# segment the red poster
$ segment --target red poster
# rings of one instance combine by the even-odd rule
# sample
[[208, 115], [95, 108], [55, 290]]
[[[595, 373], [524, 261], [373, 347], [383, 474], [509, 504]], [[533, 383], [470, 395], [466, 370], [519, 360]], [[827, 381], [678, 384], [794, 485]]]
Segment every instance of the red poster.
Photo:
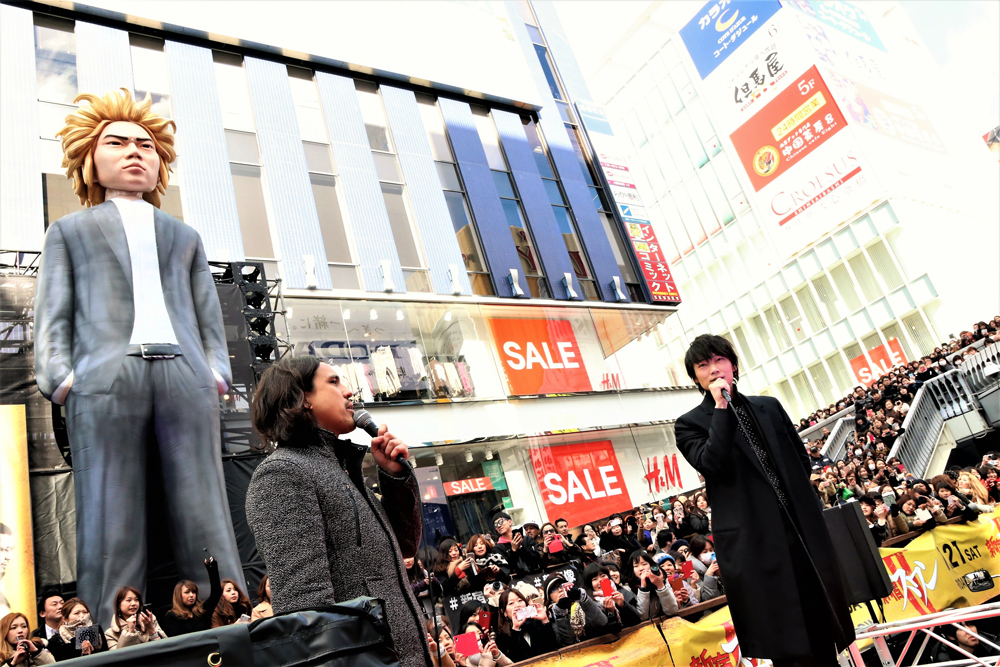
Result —
[[571, 526], [578, 526], [613, 513], [631, 509], [632, 505], [611, 440], [546, 447], [533, 447], [529, 450], [532, 463], [548, 519], [554, 521], [558, 518], [565, 518]]
[[493, 489], [494, 488], [490, 477], [476, 478], [444, 482], [445, 493], [449, 496], [480, 492]]
[[908, 363], [906, 356], [897, 338], [892, 338], [887, 341], [887, 345], [881, 345], [867, 353], [872, 363], [870, 364], [863, 354], [851, 360], [851, 366], [857, 380], [869, 387], [895, 366]]
[[680, 303], [681, 299], [663, 251], [657, 240], [652, 225], [644, 221], [626, 219], [626, 224], [632, 244], [642, 270], [643, 277], [650, 290], [653, 301]]
[[511, 395], [528, 395], [592, 391], [592, 386], [570, 321], [561, 319], [536, 319], [488, 318]]
[[755, 115], [731, 134], [731, 139], [755, 191], [759, 191], [838, 132], [845, 128], [847, 124], [833, 96], [816, 67], [813, 66], [766, 105]]

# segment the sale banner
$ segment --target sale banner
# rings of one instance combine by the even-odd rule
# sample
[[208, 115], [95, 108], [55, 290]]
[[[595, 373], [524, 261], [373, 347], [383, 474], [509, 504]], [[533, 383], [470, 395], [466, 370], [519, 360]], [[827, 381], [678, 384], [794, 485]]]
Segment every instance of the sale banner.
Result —
[[731, 139], [755, 191], [759, 191], [843, 129], [847, 124], [833, 96], [816, 67], [812, 66], [795, 80], [794, 84], [779, 94], [753, 117], [731, 134]]
[[565, 518], [571, 526], [578, 526], [616, 512], [627, 511], [633, 507], [611, 440], [553, 446], [532, 447], [528, 450], [547, 516], [552, 522], [559, 518]]
[[529, 395], [591, 391], [592, 387], [571, 322], [563, 319], [537, 319], [487, 318], [507, 381], [510, 395]]
[[485, 491], [490, 490], [494, 488], [490, 477], [475, 478], [444, 482], [445, 493], [449, 496], [460, 495]]
[[886, 343], [868, 351], [868, 358], [863, 354], [851, 359], [850, 363], [855, 376], [858, 381], [869, 387], [894, 367], [898, 365], [909, 363], [898, 339], [892, 337]]

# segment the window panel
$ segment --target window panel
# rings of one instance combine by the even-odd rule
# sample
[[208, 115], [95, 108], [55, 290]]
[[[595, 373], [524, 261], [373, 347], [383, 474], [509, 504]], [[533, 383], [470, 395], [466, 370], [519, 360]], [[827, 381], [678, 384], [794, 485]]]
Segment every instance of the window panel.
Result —
[[436, 167], [443, 190], [459, 191], [463, 190], [454, 164], [443, 162], [435, 162]]
[[45, 16], [35, 15], [34, 38], [37, 97], [39, 100], [58, 103], [71, 104], [78, 93], [75, 36], [73, 23]]
[[704, 149], [703, 145], [695, 130], [690, 118], [690, 112], [686, 110], [677, 115], [674, 121], [688, 154], [696, 167], [700, 167], [708, 161], [708, 156]]
[[545, 47], [535, 43], [534, 47], [553, 98], [557, 100], [562, 100], [566, 99], [557, 80], [552, 63]]
[[631, 111], [624, 116], [623, 121], [633, 146], [637, 148], [645, 144], [647, 140], [647, 138], [639, 122], [638, 117], [635, 111]]
[[811, 292], [808, 287], [804, 286], [795, 291], [796, 296], [801, 306], [807, 321], [812, 332], [817, 332], [825, 328], [826, 324]]
[[650, 88], [646, 97], [646, 101], [653, 116], [655, 123], [655, 127], [657, 130], [664, 125], [670, 122], [671, 116], [667, 105], [655, 84]]
[[570, 142], [572, 145], [585, 180], [589, 187], [597, 185], [594, 180], [593, 175], [583, 152], [579, 138], [577, 129], [570, 125], [565, 125]]
[[347, 232], [345, 227], [336, 192], [336, 180], [334, 176], [310, 173], [310, 179], [326, 255], [327, 261], [348, 264], [353, 262]]
[[473, 106], [473, 118], [490, 167], [495, 170], [507, 171], [507, 166], [502, 153], [495, 127], [487, 111]]
[[818, 275], [812, 282], [820, 301], [823, 305], [831, 322], [835, 322], [845, 315], [847, 312], [842, 312], [838, 306], [838, 298], [828, 278], [824, 275]]
[[166, 59], [161, 41], [149, 37], [131, 34], [130, 39], [131, 44], [130, 51], [133, 73], [134, 97], [138, 100], [144, 100], [148, 92], [152, 101], [151, 111], [165, 118], [172, 118], [172, 111], [170, 101], [170, 91]]
[[671, 195], [664, 199], [672, 199], [680, 214], [681, 219], [688, 234], [695, 246], [705, 241], [707, 236], [701, 225], [696, 212], [688, 196], [685, 188], [675, 188]]
[[328, 140], [324, 119], [315, 82], [311, 71], [289, 66], [289, 81], [300, 135], [303, 140], [325, 144]]
[[902, 322], [910, 333], [911, 337], [918, 347], [918, 354], [922, 355], [929, 354], [935, 346], [935, 339], [925, 324], [918, 311], [902, 318]]
[[779, 305], [785, 318], [788, 323], [797, 342], [800, 342], [806, 338], [806, 334], [802, 326], [802, 318], [798, 308], [791, 296], [779, 300]]
[[806, 411], [811, 411], [819, 407], [819, 402], [804, 372], [800, 371], [792, 375], [792, 381], [798, 394], [805, 405]]
[[533, 156], [540, 174], [543, 177], [554, 178], [550, 163], [543, 146], [537, 127], [532, 119], [526, 116], [521, 116], [520, 119], [525, 132], [526, 139], [531, 147]]
[[694, 169], [693, 163], [678, 132], [678, 127], [674, 121], [664, 128], [663, 135], [667, 148], [667, 153], [674, 162], [681, 176], [685, 176]]
[[675, 116], [684, 108], [684, 104], [670, 78], [666, 78], [658, 84], [657, 88], [671, 116]]
[[383, 182], [402, 182], [402, 179], [395, 155], [373, 152], [372, 154], [379, 180]]
[[393, 150], [390, 141], [387, 123], [381, 101], [375, 86], [366, 82], [355, 81], [356, 91], [371, 150], [390, 152]]
[[715, 213], [717, 218], [724, 224], [727, 224], [736, 218], [723, 191], [716, 176], [714, 166], [710, 163], [698, 171], [702, 185]]
[[889, 251], [881, 240], [880, 240], [867, 247], [867, 251], [876, 270], [885, 283], [887, 288], [891, 291], [903, 285], [903, 280], [890, 255]]
[[307, 167], [310, 172], [331, 173], [335, 173], [335, 169], [333, 162], [332, 152], [327, 144], [323, 144], [304, 141], [303, 146], [307, 163]]
[[566, 205], [557, 182], [553, 180], [543, 179], [543, 181], [550, 203], [555, 206], [564, 206]]
[[237, 55], [215, 51], [213, 55], [217, 87], [223, 118], [224, 128], [251, 132], [255, 130], [247, 81], [241, 57]]
[[514, 199], [516, 198], [511, 181], [510, 175], [505, 171], [492, 171], [493, 178], [495, 186], [501, 198], [507, 198]]
[[418, 99], [418, 109], [421, 116], [430, 146], [432, 155], [435, 160], [449, 162], [454, 162], [454, 157], [449, 143], [445, 124], [435, 101], [421, 96]]
[[647, 137], [651, 137], [658, 132], [659, 124], [656, 120], [645, 98], [637, 103], [635, 108], [638, 119]]
[[400, 262], [403, 267], [418, 267], [422, 266], [404, 202], [403, 189], [401, 185], [382, 183], [380, 185]]
[[557, 221], [564, 243], [569, 254], [574, 267], [574, 270], [578, 278], [590, 278], [587, 266], [587, 259], [576, 237], [575, 231], [567, 209], [561, 206], [553, 206], [552, 209]]
[[616, 222], [608, 213], [600, 212], [597, 214], [601, 221], [606, 235], [612, 248], [620, 274], [625, 283], [638, 283], [637, 279], [628, 254], [629, 250], [627, 249], [621, 235], [616, 228]]
[[701, 183], [696, 174], [685, 182], [685, 186], [697, 212], [703, 228], [711, 234], [722, 227], [714, 212], [701, 185]]
[[776, 338], [779, 344], [779, 349], [784, 350], [791, 346], [791, 342], [787, 331], [776, 310], [772, 305], [763, 310], [764, 315], [771, 328], [772, 333]]
[[775, 352], [771, 336], [759, 315], [754, 315], [747, 319], [751, 327], [765, 353], [766, 358], [774, 357]]
[[828, 405], [836, 403], [840, 395], [834, 392], [832, 383], [826, 370], [821, 362], [816, 362], [807, 368], [807, 372], [811, 376], [813, 383], [820, 393], [823, 405]]
[[260, 165], [260, 158], [256, 135], [251, 133], [226, 130], [225, 133], [229, 159], [232, 162], [237, 162], [255, 164]]
[[852, 387], [856, 385], [852, 375], [848, 370], [847, 366], [842, 357], [839, 353], [834, 353], [824, 358], [832, 374], [840, 395], [844, 395], [851, 390]]
[[855, 276], [865, 298], [868, 303], [874, 301], [882, 296], [882, 291], [876, 280], [873, 272], [867, 259], [862, 252], [846, 260]]
[[642, 172], [648, 180], [650, 187], [657, 198], [666, 192], [667, 185], [658, 165], [653, 143], [646, 143], [639, 151], [640, 163], [642, 167]]
[[915, 359], [913, 352], [905, 335], [902, 328], [895, 320], [886, 325], [881, 330], [886, 340], [896, 338], [899, 342], [908, 361]]
[[464, 194], [457, 192], [446, 192], [444, 194], [452, 222], [467, 271], [481, 272], [485, 270], [481, 261], [477, 236], [473, 226]]
[[732, 330], [740, 351], [740, 355], [743, 361], [740, 366], [747, 369], [755, 367], [757, 363], [753, 356], [751, 347], [742, 325], [733, 325]]
[[261, 180], [261, 170], [259, 166], [230, 164], [244, 251], [246, 258], [271, 259], [275, 257], [272, 244], [265, 206]]
[[848, 310], [843, 315], [851, 313], [859, 309], [862, 305], [854, 288], [853, 282], [848, 272], [846, 267], [842, 262], [829, 270], [829, 272]]
[[84, 209], [73, 189], [73, 182], [66, 178], [63, 169], [62, 173], [42, 173], [43, 197], [43, 209], [44, 225], [46, 229], [52, 223], [66, 215]]
[[[681, 180], [681, 173], [675, 162], [675, 156], [671, 155], [671, 152], [666, 140], [666, 134], [662, 132], [652, 139], [653, 153], [656, 159], [658, 167], [662, 174], [667, 188], [671, 188]], [[683, 160], [687, 162], [685, 155]]]

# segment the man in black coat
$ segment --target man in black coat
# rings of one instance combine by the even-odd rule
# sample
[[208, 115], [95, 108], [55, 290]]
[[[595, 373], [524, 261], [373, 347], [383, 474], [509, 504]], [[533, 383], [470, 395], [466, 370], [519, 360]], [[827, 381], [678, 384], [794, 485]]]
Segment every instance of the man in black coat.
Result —
[[[703, 403], [678, 419], [675, 426], [677, 446], [690, 464], [704, 476], [713, 512], [713, 537], [720, 569], [724, 573], [730, 610], [743, 657], [770, 658], [777, 667], [837, 664], [836, 655], [855, 639], [835, 551], [821, 514], [822, 506], [809, 481], [810, 465], [803, 446], [790, 419], [778, 401], [770, 397], [741, 396], [736, 390], [738, 358], [731, 344], [720, 336], [702, 335], [695, 339], [685, 357], [686, 370], [705, 395]], [[732, 407], [724, 396], [723, 389], [731, 395]]]

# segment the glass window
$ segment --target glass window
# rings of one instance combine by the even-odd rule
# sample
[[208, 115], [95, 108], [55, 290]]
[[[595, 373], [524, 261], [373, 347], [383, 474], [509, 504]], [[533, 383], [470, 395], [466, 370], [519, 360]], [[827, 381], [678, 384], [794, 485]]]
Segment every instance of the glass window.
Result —
[[870, 303], [882, 296], [882, 291], [876, 280], [875, 276], [867, 259], [862, 252], [847, 260], [865, 297], [866, 301]]
[[383, 182], [393, 182], [398, 183], [402, 182], [402, 178], [400, 174], [396, 158], [394, 155], [382, 153], [374, 152], [372, 154], [379, 180]]
[[255, 134], [251, 133], [226, 130], [225, 133], [230, 162], [236, 162], [254, 164], [260, 164], [260, 158], [258, 146]]
[[806, 375], [805, 372], [800, 371], [792, 375], [792, 380], [799, 395], [805, 404], [807, 410], [818, 407], [819, 403]]
[[550, 203], [556, 206], [564, 206], [566, 205], [559, 187], [559, 184], [553, 180], [543, 179], [543, 183], [545, 187]]
[[288, 65], [289, 81], [301, 138], [305, 141], [328, 143], [328, 139], [318, 93], [312, 71]]
[[[38, 114], [39, 134], [40, 138], [53, 141], [58, 148], [60, 144], [56, 135], [65, 125], [65, 117], [77, 111], [76, 105], [67, 105], [50, 103], [39, 101], [38, 106]], [[61, 148], [59, 148], [60, 156], [56, 164], [57, 168], [61, 163]]]
[[748, 369], [755, 367], [757, 364], [753, 356], [751, 348], [745, 332], [742, 325], [733, 325], [732, 330], [740, 351], [740, 355], [745, 363], [740, 365]]
[[474, 230], [465, 197], [462, 193], [445, 191], [444, 195], [456, 235], [467, 271], [476, 272], [481, 272], [485, 270], [481, 261], [476, 234]]
[[510, 175], [505, 171], [492, 171], [494, 183], [499, 195], [503, 198], [516, 198], [511, 182]]
[[544, 40], [539, 30], [536, 26], [526, 23], [525, 26], [528, 32], [530, 38], [533, 44], [544, 44]]
[[893, 338], [898, 340], [908, 361], [915, 358], [906, 336], [903, 334], [903, 330], [896, 321], [893, 321], [883, 327], [881, 331], [887, 341]]
[[213, 55], [217, 87], [222, 111], [224, 128], [230, 129], [254, 132], [255, 130], [248, 87], [241, 56], [214, 50]]
[[797, 342], [800, 342], [806, 338], [806, 333], [802, 325], [802, 318], [798, 308], [791, 296], [788, 296], [779, 300], [779, 304]]
[[773, 357], [775, 353], [770, 333], [768, 331], [759, 315], [754, 315], [747, 319], [757, 338], [765, 352], [767, 358]]
[[915, 312], [903, 318], [902, 321], [910, 334], [912, 339], [917, 345], [919, 354], [927, 354], [931, 352], [935, 345], [935, 338], [924, 322], [919, 312]]
[[545, 47], [535, 43], [534, 47], [553, 98], [557, 100], [566, 100], [555, 74], [555, 69]]
[[850, 276], [845, 265], [841, 262], [829, 270], [837, 289], [842, 297], [847, 308], [847, 314], [858, 310], [862, 305], [854, 288], [853, 281]]
[[432, 155], [435, 160], [450, 162], [455, 162], [448, 138], [446, 128], [439, 110], [434, 99], [420, 94], [417, 98], [418, 102], [418, 109], [420, 113], [430, 146]]
[[555, 215], [561, 234], [574, 267], [577, 278], [587, 279], [591, 277], [587, 268], [587, 258], [580, 245], [576, 236], [572, 221], [569, 214], [568, 209], [560, 206], [553, 206], [552, 209]]
[[44, 224], [45, 227], [66, 215], [81, 210], [83, 207], [73, 189], [73, 182], [65, 177], [64, 172], [55, 174], [47, 173], [42, 173], [42, 184]]
[[831, 322], [835, 322], [840, 319], [845, 313], [841, 313], [837, 305], [838, 298], [829, 280], [826, 276], [821, 274], [811, 281], [816, 291], [820, 301], [823, 305]]
[[814, 333], [823, 329], [826, 325], [814, 298], [808, 286], [804, 286], [794, 292], [796, 295], [811, 329]]
[[636, 277], [633, 267], [628, 254], [631, 250], [626, 248], [622, 239], [622, 235], [617, 232], [616, 221], [612, 219], [610, 214], [603, 212], [599, 212], [598, 215], [613, 251], [620, 274], [626, 284], [630, 283], [635, 284], [639, 282]]
[[375, 85], [367, 82], [356, 80], [355, 84], [360, 107], [371, 150], [392, 152], [387, 124], [382, 104]]
[[903, 280], [884, 243], [880, 240], [867, 247], [867, 252], [879, 275], [883, 280], [889, 290], [894, 290], [903, 285]]
[[418, 268], [422, 266], [407, 213], [403, 193], [403, 186], [394, 184], [382, 183], [380, 184], [396, 247], [400, 262], [403, 267], [411, 267]]
[[336, 173], [331, 152], [329, 145], [303, 141], [303, 147], [306, 157], [307, 167], [310, 172], [316, 172], [332, 174]]
[[170, 91], [166, 59], [162, 40], [132, 33], [129, 35], [131, 46], [131, 57], [135, 99], [142, 100], [149, 94], [152, 102], [151, 110], [165, 118], [172, 118], [172, 114], [169, 91]]
[[233, 163], [231, 169], [244, 250], [246, 258], [274, 259], [274, 255], [263, 195], [260, 167]]
[[533, 26], [537, 26], [529, 0], [517, 0], [518, 7], [519, 7], [522, 20], [527, 24]]
[[833, 386], [826, 371], [821, 362], [817, 362], [805, 369], [811, 377], [814, 385], [819, 390], [824, 405], [834, 404], [838, 400], [839, 394], [835, 393]]
[[336, 178], [331, 175], [310, 173], [310, 178], [326, 254], [327, 262], [351, 263], [352, 259], [349, 241], [341, 213], [336, 191]]
[[835, 382], [838, 389], [838, 393], [843, 394], [851, 390], [852, 387], [856, 385], [852, 375], [848, 372], [847, 367], [840, 353], [836, 352], [824, 358], [833, 376]]
[[34, 35], [37, 96], [39, 100], [67, 104], [71, 104], [78, 93], [76, 55], [76, 47], [73, 22], [35, 14]]
[[521, 263], [523, 272], [527, 276], [537, 276], [543, 274], [534, 253], [530, 236], [523, 220], [518, 202], [511, 200], [501, 200]]
[[784, 350], [792, 345], [785, 327], [776, 310], [773, 306], [769, 306], [763, 311], [771, 330], [779, 342], [780, 349]]
[[490, 168], [496, 170], [507, 171], [507, 166], [502, 153], [496, 131], [488, 111], [479, 107], [472, 106], [473, 116]]
[[550, 163], [546, 153], [536, 126], [533, 120], [526, 116], [521, 116], [521, 121], [524, 128], [527, 140], [532, 149], [533, 155], [541, 177], [554, 178]]
[[443, 162], [435, 162], [436, 167], [443, 190], [459, 191], [463, 190], [454, 164]]

